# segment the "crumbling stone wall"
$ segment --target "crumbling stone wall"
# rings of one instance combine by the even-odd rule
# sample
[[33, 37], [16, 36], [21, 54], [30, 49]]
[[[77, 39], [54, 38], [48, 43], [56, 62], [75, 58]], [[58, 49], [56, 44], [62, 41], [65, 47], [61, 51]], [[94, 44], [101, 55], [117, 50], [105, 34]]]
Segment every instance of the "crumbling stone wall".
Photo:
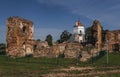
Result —
[[47, 46], [48, 47], [44, 47], [42, 44], [42, 42], [38, 42], [37, 44], [36, 42], [36, 47], [34, 53], [34, 57], [57, 57], [61, 54], [64, 54], [65, 58], [77, 58], [75, 57], [79, 54], [76, 53], [80, 52], [80, 49], [83, 48], [81, 44], [79, 43], [75, 43], [71, 42], [69, 43], [65, 42], [67, 43], [56, 44], [51, 47]]
[[69, 42], [71, 43], [67, 43], [66, 46], [65, 53], [64, 51], [65, 58], [77, 58], [77, 56], [79, 56], [81, 52], [81, 49], [84, 47], [79, 43]]
[[93, 23], [92, 29], [93, 31], [93, 37], [95, 42], [95, 46], [99, 49], [97, 50], [100, 51], [102, 47], [101, 48], [102, 44], [102, 27], [99, 21], [97, 20], [96, 19]]
[[108, 40], [108, 44], [107, 42], [108, 46], [108, 50], [111, 51], [120, 51], [120, 30], [115, 30], [111, 31], [108, 31], [106, 34], [106, 40]]
[[36, 41], [34, 47], [34, 52], [33, 56], [36, 57], [46, 57], [50, 50], [50, 47], [49, 47], [47, 42], [43, 41]]
[[[80, 43], [76, 42], [66, 42], [58, 44], [56, 43], [52, 45], [54, 46], [49, 47], [51, 46], [48, 46], [47, 42], [43, 41], [45, 42], [41, 41], [37, 41], [35, 44], [35, 47], [33, 56], [36, 57], [41, 57], [56, 58], [60, 56], [58, 55], [62, 55], [60, 54], [64, 55], [64, 58], [76, 58], [77, 60], [77, 57], [80, 61], [84, 62], [88, 60], [90, 57], [91, 59], [91, 52], [90, 54], [91, 51], [88, 52], [85, 48], [83, 51], [83, 47]], [[98, 50], [91, 50], [93, 51], [92, 54], [96, 54], [98, 52], [94, 52]]]
[[35, 47], [36, 46], [34, 50], [34, 57], [58, 57], [60, 53], [61, 54], [64, 53], [65, 48], [65, 44], [64, 43], [60, 44], [56, 44], [50, 47], [51, 46], [48, 46], [47, 42], [43, 41], [39, 41], [35, 43]]
[[7, 56], [17, 57], [21, 57], [26, 55], [33, 54], [33, 44], [34, 46], [33, 34], [34, 30], [33, 32], [33, 22], [22, 18], [16, 17], [9, 17], [7, 20], [6, 26], [7, 28], [6, 40], [7, 44], [6, 52]]

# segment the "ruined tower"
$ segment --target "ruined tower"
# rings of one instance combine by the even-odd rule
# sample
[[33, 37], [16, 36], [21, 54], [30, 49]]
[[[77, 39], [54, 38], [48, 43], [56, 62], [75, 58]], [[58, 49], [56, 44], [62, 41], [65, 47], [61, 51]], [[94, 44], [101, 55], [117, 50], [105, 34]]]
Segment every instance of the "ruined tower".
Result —
[[93, 36], [95, 44], [95, 45], [98, 49], [98, 51], [100, 51], [102, 47], [101, 48], [102, 44], [102, 27], [99, 21], [98, 20], [94, 20], [92, 28], [93, 32]]
[[7, 30], [6, 39], [7, 45], [6, 52], [7, 56], [18, 57], [24, 57], [22, 56], [33, 54], [33, 44], [34, 46], [33, 34], [34, 30], [33, 32], [34, 28], [33, 27], [33, 22], [22, 18], [16, 17], [10, 17], [7, 19], [7, 23], [6, 25], [7, 29], [6, 32]]

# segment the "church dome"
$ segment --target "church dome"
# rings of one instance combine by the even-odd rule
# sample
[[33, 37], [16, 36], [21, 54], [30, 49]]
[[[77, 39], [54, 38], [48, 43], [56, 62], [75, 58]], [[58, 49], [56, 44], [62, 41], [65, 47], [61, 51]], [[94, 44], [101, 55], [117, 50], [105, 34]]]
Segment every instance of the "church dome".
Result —
[[76, 26], [83, 26], [81, 22], [79, 21], [77, 21], [76, 24]]

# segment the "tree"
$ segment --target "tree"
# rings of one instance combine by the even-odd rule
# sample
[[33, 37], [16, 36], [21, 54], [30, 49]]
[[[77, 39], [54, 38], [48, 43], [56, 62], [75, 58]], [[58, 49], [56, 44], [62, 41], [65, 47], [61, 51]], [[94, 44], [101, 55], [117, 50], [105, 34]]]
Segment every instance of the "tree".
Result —
[[6, 53], [5, 48], [6, 50], [6, 45], [4, 43], [0, 43], [0, 55], [5, 55]]
[[93, 34], [92, 36], [93, 30], [92, 32], [92, 27], [88, 27], [88, 29], [87, 27], [85, 31], [86, 35], [85, 34], [86, 38], [86, 39], [88, 43], [92, 43], [93, 41]]
[[71, 33], [66, 30], [64, 30], [60, 36], [60, 39], [56, 41], [60, 43], [61, 43], [69, 40], [71, 35], [73, 35]]
[[38, 39], [36, 41], [40, 42], [42, 40]]
[[48, 34], [50, 35], [47, 35], [45, 41], [47, 41], [48, 45], [50, 46], [54, 45], [52, 43], [53, 38], [52, 40], [52, 35]]

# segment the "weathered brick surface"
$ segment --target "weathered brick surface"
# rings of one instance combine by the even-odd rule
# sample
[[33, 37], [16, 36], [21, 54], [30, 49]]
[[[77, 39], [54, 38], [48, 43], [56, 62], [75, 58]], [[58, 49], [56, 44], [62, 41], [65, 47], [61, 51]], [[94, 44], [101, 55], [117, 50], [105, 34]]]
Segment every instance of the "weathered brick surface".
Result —
[[108, 40], [108, 44], [107, 42], [108, 46], [109, 51], [115, 51], [113, 50], [118, 51], [120, 51], [120, 30], [115, 30], [113, 31], [108, 31], [106, 35], [106, 39]]
[[93, 28], [93, 37], [95, 41], [95, 46], [97, 47], [98, 51], [100, 51], [102, 47], [101, 48], [102, 44], [102, 28], [100, 22], [97, 20], [96, 19], [93, 23], [92, 30]]
[[17, 57], [21, 57], [26, 55], [33, 54], [33, 47], [34, 43], [33, 36], [33, 23], [30, 21], [22, 18], [16, 17], [10, 17], [7, 19], [7, 23], [6, 25], [7, 29], [6, 40], [7, 44], [6, 53], [8, 56]]

